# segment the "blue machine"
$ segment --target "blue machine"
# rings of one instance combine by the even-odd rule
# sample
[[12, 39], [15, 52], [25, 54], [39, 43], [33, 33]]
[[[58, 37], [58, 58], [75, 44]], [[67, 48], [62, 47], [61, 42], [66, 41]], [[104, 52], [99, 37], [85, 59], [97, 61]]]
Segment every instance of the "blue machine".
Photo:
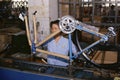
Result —
[[19, 71], [14, 69], [2, 68], [0, 66], [0, 80], [68, 80], [64, 78], [59, 78], [61, 77], [58, 78], [54, 76], [43, 75], [41, 74], [34, 73], [22, 71]]

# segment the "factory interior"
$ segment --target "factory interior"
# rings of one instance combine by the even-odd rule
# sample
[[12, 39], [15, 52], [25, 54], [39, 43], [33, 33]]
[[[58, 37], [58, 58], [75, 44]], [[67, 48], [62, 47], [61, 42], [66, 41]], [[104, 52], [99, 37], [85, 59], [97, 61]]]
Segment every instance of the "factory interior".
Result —
[[[120, 80], [120, 63], [119, 65], [120, 57], [120, 18], [120, 0], [0, 0], [0, 80]], [[60, 33], [66, 39], [68, 40], [68, 46], [64, 41], [60, 43], [58, 47], [53, 46], [56, 52], [49, 51], [49, 47], [44, 46], [50, 40], [56, 37]], [[49, 64], [49, 60], [50, 56], [54, 57], [54, 58], [63, 60], [67, 62], [68, 66], [60, 65], [56, 65], [61, 63]], [[51, 33], [51, 28], [50, 23], [55, 20], [59, 20], [59, 30]], [[67, 46], [68, 50], [65, 54], [60, 54], [57, 48], [58, 48], [63, 45]], [[73, 49], [72, 42], [78, 51], [75, 56], [72, 51]]]

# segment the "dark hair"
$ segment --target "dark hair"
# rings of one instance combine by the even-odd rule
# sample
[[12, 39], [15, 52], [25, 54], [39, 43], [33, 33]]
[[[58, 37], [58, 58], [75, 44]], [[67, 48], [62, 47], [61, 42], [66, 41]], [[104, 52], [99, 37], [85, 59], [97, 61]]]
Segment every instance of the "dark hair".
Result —
[[111, 9], [114, 9], [116, 7], [113, 5], [112, 4]]
[[56, 21], [51, 21], [50, 24], [50, 28], [52, 28], [52, 25], [55, 24], [59, 26], [59, 20], [54, 20]]

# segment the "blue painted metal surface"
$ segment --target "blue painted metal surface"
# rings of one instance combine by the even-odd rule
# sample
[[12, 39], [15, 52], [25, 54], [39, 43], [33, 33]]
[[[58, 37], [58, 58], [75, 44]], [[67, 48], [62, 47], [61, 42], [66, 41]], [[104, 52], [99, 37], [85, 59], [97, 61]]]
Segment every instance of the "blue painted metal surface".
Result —
[[70, 57], [69, 55], [70, 59], [70, 62], [72, 62], [72, 44], [71, 39], [72, 41], [71, 36], [71, 34], [69, 34], [69, 53]]
[[0, 80], [66, 80], [64, 79], [58, 78], [50, 76], [43, 75], [31, 73], [27, 72], [14, 70], [12, 69], [0, 68]]

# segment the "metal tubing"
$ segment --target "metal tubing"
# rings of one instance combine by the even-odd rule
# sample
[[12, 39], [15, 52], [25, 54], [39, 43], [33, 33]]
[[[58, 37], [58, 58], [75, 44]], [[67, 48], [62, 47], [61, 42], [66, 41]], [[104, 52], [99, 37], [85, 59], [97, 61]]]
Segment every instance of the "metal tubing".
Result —
[[[79, 52], [78, 51], [78, 55], [73, 56], [72, 58], [76, 58], [85, 51], [89, 49], [103, 41], [105, 40], [103, 39], [101, 39], [97, 41], [87, 47], [83, 49]], [[85, 56], [85, 55], [84, 54], [84, 56]], [[88, 60], [89, 60], [89, 59], [88, 58]]]
[[57, 31], [53, 33], [48, 36], [43, 40], [37, 44], [36, 43], [36, 47], [37, 47], [43, 44], [50, 39], [62, 31]]
[[27, 16], [24, 17], [25, 19], [26, 31], [27, 36], [30, 47], [32, 44], [30, 35], [30, 31], [28, 27], [28, 21]]
[[34, 42], [36, 45], [37, 41], [37, 35], [36, 22], [35, 15], [33, 15], [33, 22], [34, 34]]
[[71, 38], [71, 34], [67, 35], [69, 36], [69, 53], [70, 57], [69, 55], [70, 60], [70, 64], [71, 66], [72, 58], [72, 45]]
[[76, 27], [77, 29], [81, 31], [82, 30], [89, 33], [97, 36], [102, 38], [104, 35], [104, 34], [99, 33], [86, 28], [79, 25], [79, 26]]
[[60, 54], [56, 53], [43, 50], [36, 48], [37, 53], [38, 52], [40, 52], [50, 55], [55, 56], [66, 59], [67, 60], [69, 60], [69, 56], [67, 56]]

